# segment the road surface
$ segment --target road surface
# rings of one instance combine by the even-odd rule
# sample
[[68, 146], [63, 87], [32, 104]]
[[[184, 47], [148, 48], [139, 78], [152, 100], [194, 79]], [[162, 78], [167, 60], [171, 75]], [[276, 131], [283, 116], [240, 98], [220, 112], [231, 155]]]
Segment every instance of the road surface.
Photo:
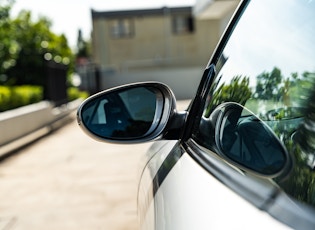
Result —
[[74, 121], [49, 136], [45, 137], [6, 160], [0, 164], [0, 230], [16, 229], [25, 229], [40, 230], [61, 229], [65, 230], [76, 229], [94, 229], [133, 230], [138, 229], [136, 198], [138, 176], [140, 163], [148, 144], [120, 146], [96, 142], [83, 133]]
[[[97, 142], [85, 135], [73, 120], [62, 128], [30, 145], [4, 161], [0, 163], [0, 230], [43, 230], [79, 230], [96, 230], [135, 230], [139, 228], [137, 214], [137, 189], [142, 161], [145, 152], [149, 147], [151, 143], [132, 145], [116, 145]], [[181, 108], [185, 108], [188, 102], [183, 102]]]

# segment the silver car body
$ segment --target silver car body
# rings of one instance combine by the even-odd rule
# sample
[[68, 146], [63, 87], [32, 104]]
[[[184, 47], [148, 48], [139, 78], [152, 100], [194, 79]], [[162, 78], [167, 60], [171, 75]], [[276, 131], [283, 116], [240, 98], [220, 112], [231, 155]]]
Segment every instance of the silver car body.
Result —
[[[181, 155], [172, 169], [167, 175], [161, 185], [156, 185], [158, 191], [152, 192], [152, 181], [156, 181], [152, 175], [156, 175], [171, 151], [177, 143], [160, 141], [160, 143], [154, 144], [147, 154], [147, 159], [148, 163], [141, 177], [138, 195], [138, 212], [142, 229], [156, 229], [161, 230], [170, 229], [174, 230], [193, 229], [292, 229], [276, 220], [265, 212], [261, 211], [220, 182], [215, 176], [211, 175], [203, 168], [186, 152]], [[237, 169], [231, 169], [227, 167], [221, 169], [227, 172], [231, 171], [238, 176], [243, 177]], [[218, 167], [225, 167], [223, 162], [216, 158], [213, 158], [213, 162], [218, 164]], [[260, 189], [257, 185], [256, 189]]]

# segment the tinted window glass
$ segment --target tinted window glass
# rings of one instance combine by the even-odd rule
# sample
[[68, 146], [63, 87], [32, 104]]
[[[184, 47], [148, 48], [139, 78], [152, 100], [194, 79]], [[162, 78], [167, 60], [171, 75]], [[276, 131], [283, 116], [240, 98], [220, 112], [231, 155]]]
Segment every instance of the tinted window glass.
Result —
[[[315, 74], [315, 1], [307, 0], [258, 0], [250, 2], [222, 53], [216, 67], [217, 71], [216, 79], [209, 92], [203, 114], [203, 121], [209, 118], [217, 106], [225, 102], [235, 102], [243, 105], [268, 125], [285, 147], [295, 162], [293, 170], [287, 175], [286, 179], [274, 178], [277, 183], [289, 194], [299, 200], [314, 206], [315, 202], [315, 174], [314, 170], [315, 162], [315, 103], [315, 88], [314, 84]], [[211, 137], [215, 135], [215, 129], [205, 129], [205, 125], [200, 123], [199, 129], [193, 136], [196, 141], [203, 146], [213, 151], [217, 149]]]

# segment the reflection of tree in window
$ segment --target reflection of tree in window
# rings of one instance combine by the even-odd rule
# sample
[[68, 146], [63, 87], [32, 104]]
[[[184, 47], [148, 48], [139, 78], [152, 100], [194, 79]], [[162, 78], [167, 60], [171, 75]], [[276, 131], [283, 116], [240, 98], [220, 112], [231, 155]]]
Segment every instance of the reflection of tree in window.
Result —
[[287, 77], [283, 76], [282, 72], [279, 68], [275, 67], [271, 72], [264, 72], [257, 76], [257, 82], [255, 91], [254, 98], [262, 100], [266, 100], [282, 102], [286, 106], [291, 106], [294, 104], [298, 104], [301, 106], [303, 100], [308, 95], [304, 94], [307, 93], [312, 85], [309, 80], [313, 76], [308, 72], [304, 72], [301, 76], [296, 72]]
[[279, 88], [281, 84], [283, 77], [280, 69], [276, 68], [274, 68], [271, 73], [265, 72], [257, 76], [257, 83], [256, 88], [255, 97], [264, 100], [279, 100]]
[[[291, 85], [290, 91], [300, 91], [301, 95], [308, 99], [306, 103], [305, 98], [300, 105], [307, 107], [304, 111], [304, 122], [297, 124], [294, 131], [281, 126], [281, 120], [277, 123], [278, 125], [273, 128], [277, 135], [282, 137], [282, 140], [288, 151], [295, 160], [295, 166], [290, 174], [287, 178], [279, 183], [286, 192], [297, 199], [301, 201], [315, 206], [315, 148], [314, 144], [315, 136], [314, 128], [315, 124], [315, 118], [314, 114], [315, 108], [314, 102], [315, 98], [315, 94], [314, 83], [315, 75], [311, 73], [304, 73], [302, 78], [300, 78], [296, 75], [290, 83]], [[291, 119], [290, 122], [294, 122], [295, 119]], [[305, 90], [302, 94], [301, 90]], [[304, 96], [309, 94], [312, 96]], [[301, 88], [302, 84], [305, 86]]]
[[[248, 77], [240, 76], [234, 76], [229, 85], [225, 85], [225, 83], [221, 84], [215, 91], [208, 106], [205, 113], [205, 117], [209, 117], [211, 112], [215, 109], [215, 107], [225, 102], [236, 102], [242, 105], [245, 105], [246, 101], [251, 97], [252, 93], [249, 87], [249, 79]], [[218, 81], [216, 85], [218, 85]]]

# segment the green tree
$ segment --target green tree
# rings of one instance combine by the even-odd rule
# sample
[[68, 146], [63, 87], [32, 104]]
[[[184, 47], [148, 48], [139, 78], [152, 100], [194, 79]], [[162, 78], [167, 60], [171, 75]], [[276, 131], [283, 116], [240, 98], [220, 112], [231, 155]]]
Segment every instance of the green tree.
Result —
[[3, 81], [6, 81], [7, 77], [6, 78], [5, 72], [10, 68], [15, 65], [16, 59], [18, 55], [19, 47], [17, 43], [14, 38], [13, 32], [10, 19], [10, 12], [12, 5], [12, 1], [0, 0], [0, 84], [2, 80]]
[[[64, 35], [57, 35], [51, 31], [51, 21], [43, 16], [36, 21], [33, 22], [31, 12], [27, 11], [21, 11], [16, 19], [10, 19], [9, 15], [10, 9], [8, 7], [6, 21], [1, 24], [0, 25], [0, 44], [5, 44], [5, 50], [2, 49], [4, 55], [0, 56], [1, 63], [4, 63], [0, 69], [1, 73], [0, 74], [5, 77], [0, 78], [0, 83], [10, 85], [21, 85], [26, 84], [39, 85], [43, 85], [45, 81], [45, 66], [47, 61], [52, 61], [66, 65], [70, 67], [69, 69], [73, 71], [73, 54]], [[6, 33], [1, 33], [3, 30]]]
[[15, 38], [20, 47], [20, 51], [16, 61], [16, 65], [7, 72], [9, 78], [13, 83], [18, 85], [27, 84], [44, 85], [45, 66], [45, 62], [52, 60], [56, 62], [68, 65], [72, 59], [72, 52], [67, 43], [67, 38], [63, 35], [56, 35], [50, 30], [51, 24], [50, 20], [42, 16], [37, 22], [33, 22], [31, 16], [31, 12], [27, 11], [22, 11], [16, 19], [12, 20], [12, 25], [15, 31]]
[[85, 41], [83, 37], [81, 29], [78, 32], [77, 46], [76, 57], [79, 58], [86, 58], [90, 57], [90, 53], [91, 53], [90, 49], [90, 45], [89, 42]]

